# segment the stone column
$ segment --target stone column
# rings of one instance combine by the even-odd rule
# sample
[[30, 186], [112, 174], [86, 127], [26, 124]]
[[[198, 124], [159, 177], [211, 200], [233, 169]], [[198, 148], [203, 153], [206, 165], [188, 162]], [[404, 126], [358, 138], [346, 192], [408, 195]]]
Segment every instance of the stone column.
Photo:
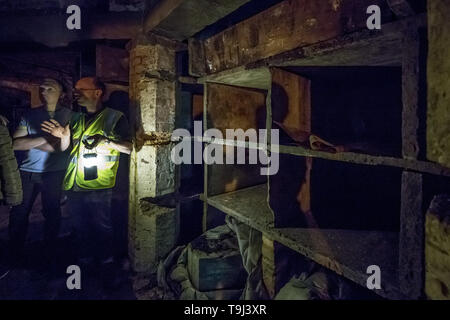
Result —
[[429, 43], [428, 66], [428, 107], [427, 130], [427, 159], [437, 162], [447, 167], [450, 167], [450, 115], [449, 111], [450, 99], [450, 19], [449, 21], [450, 9], [449, 2], [445, 0], [428, 1], [428, 37]]
[[130, 100], [132, 124], [135, 133], [134, 146], [130, 161], [129, 229], [129, 254], [133, 269], [140, 273], [150, 273], [155, 272], [159, 261], [176, 245], [179, 231], [179, 210], [175, 207], [158, 206], [156, 198], [173, 193], [176, 189], [175, 166], [170, 160], [170, 154], [171, 148], [170, 139], [175, 123], [175, 50], [161, 43], [157, 37], [140, 36], [129, 44], [130, 56]]
[[426, 272], [425, 290], [428, 299], [435, 300], [450, 300], [450, 195], [439, 195], [435, 196], [426, 215], [426, 233], [425, 250]]

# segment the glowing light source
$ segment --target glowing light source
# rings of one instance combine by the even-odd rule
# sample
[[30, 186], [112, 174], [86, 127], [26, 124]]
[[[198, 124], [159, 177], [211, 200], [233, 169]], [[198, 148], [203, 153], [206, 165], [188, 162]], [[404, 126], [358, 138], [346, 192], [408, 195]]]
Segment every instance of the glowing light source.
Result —
[[83, 159], [83, 166], [86, 168], [91, 168], [97, 165], [98, 163], [97, 154], [95, 153], [91, 153], [87, 154], [84, 154]]

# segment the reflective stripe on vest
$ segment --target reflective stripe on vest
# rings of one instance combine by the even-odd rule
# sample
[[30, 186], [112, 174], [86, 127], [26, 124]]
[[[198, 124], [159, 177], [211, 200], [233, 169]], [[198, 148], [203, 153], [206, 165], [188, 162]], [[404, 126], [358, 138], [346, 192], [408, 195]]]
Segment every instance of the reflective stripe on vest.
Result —
[[[98, 155], [98, 157], [102, 157], [104, 162], [112, 162], [119, 161], [120, 157], [120, 156], [113, 155], [115, 156], [110, 156]], [[75, 156], [69, 160], [71, 161], [69, 162], [77, 164], [76, 163], [79, 157]]]
[[[79, 188], [94, 190], [112, 188], [115, 184], [116, 175], [119, 163], [120, 152], [109, 147], [107, 143], [103, 142], [99, 143], [97, 147], [91, 150], [87, 150], [82, 141], [89, 137], [99, 134], [113, 140], [118, 138], [114, 136], [114, 129], [118, 121], [123, 115], [121, 112], [109, 108], [105, 108], [86, 126], [84, 114], [76, 114], [71, 122], [71, 132], [73, 144], [68, 167], [64, 179], [63, 186], [64, 190], [71, 190], [75, 183]], [[98, 155], [94, 159], [94, 165], [97, 170], [97, 178], [90, 180], [85, 180], [85, 167], [83, 163], [85, 154], [94, 154]], [[96, 149], [101, 149], [98, 154]]]

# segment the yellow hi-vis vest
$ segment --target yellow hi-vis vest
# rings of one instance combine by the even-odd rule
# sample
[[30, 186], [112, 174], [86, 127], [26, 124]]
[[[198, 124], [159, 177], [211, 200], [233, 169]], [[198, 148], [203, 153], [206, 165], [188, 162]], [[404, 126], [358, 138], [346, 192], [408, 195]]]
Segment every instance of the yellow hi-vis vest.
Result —
[[[118, 169], [120, 152], [108, 147], [108, 145], [104, 142], [99, 143], [97, 147], [91, 150], [86, 149], [83, 141], [88, 138], [97, 134], [100, 134], [111, 139], [117, 139], [113, 132], [118, 121], [124, 114], [111, 108], [104, 108], [90, 123], [86, 124], [85, 115], [81, 113], [75, 114], [71, 122], [71, 131], [73, 147], [69, 157], [69, 164], [64, 177], [63, 186], [63, 190], [70, 190], [76, 184], [79, 188], [86, 189], [95, 190], [112, 188], [115, 184], [116, 174]], [[91, 154], [93, 153], [97, 155], [94, 161], [97, 168], [97, 178], [92, 180], [85, 180], [84, 169], [86, 162], [85, 154]], [[98, 154], [95, 151], [100, 148], [108, 151]]]

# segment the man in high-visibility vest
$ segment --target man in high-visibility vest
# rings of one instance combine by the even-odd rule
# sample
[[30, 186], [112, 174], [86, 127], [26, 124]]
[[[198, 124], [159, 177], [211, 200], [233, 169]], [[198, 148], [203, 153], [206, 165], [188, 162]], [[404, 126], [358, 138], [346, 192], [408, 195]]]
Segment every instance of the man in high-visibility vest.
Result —
[[128, 122], [123, 114], [116, 110], [106, 107], [102, 103], [102, 97], [105, 91], [104, 85], [96, 78], [89, 77], [78, 80], [74, 89], [74, 94], [78, 104], [86, 108], [86, 112], [77, 113], [72, 118], [69, 125], [63, 127], [57, 121], [51, 120], [42, 123], [42, 129], [52, 135], [61, 139], [61, 149], [65, 150], [71, 146], [68, 167], [66, 171], [63, 183], [63, 189], [67, 191], [69, 212], [73, 218], [79, 261], [82, 265], [90, 265], [95, 260], [101, 263], [102, 275], [107, 284], [111, 282], [111, 274], [115, 272], [113, 253], [113, 228], [111, 216], [112, 189], [115, 185], [120, 153], [130, 154], [132, 149]]

